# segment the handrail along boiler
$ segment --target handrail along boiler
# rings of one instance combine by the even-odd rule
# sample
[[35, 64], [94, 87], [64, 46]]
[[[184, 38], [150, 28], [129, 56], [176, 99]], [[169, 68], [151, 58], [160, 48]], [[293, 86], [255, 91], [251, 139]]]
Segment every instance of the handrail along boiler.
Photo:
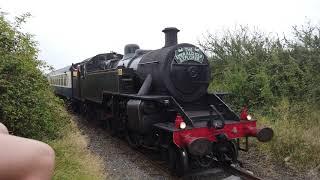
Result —
[[[165, 34], [165, 46], [156, 50], [141, 50], [137, 44], [129, 44], [125, 46], [124, 55], [113, 53], [100, 54], [60, 70], [50, 73], [48, 77], [57, 94], [70, 99], [77, 111], [88, 114], [92, 118], [96, 118], [107, 123], [112, 133], [125, 136], [131, 146], [137, 148], [141, 146], [154, 149], [162, 153], [168, 161], [171, 170], [181, 176], [191, 169], [202, 167], [208, 167], [215, 161], [220, 161], [228, 163], [236, 163], [238, 157], [239, 139], [252, 136], [263, 142], [269, 141], [273, 135], [272, 129], [268, 128], [257, 129], [255, 120], [246, 112], [242, 112], [241, 116], [236, 115], [217, 94], [211, 94], [207, 92], [211, 74], [207, 57], [198, 47], [186, 43], [178, 44], [177, 39], [178, 28], [167, 28], [163, 30]], [[64, 76], [72, 86], [63, 86], [54, 78]]]

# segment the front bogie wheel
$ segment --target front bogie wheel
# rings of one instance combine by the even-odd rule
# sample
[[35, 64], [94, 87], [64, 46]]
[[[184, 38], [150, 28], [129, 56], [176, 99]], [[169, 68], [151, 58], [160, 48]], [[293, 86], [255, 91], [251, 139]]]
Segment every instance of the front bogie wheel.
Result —
[[189, 159], [187, 151], [183, 148], [180, 148], [174, 145], [170, 145], [168, 150], [169, 162], [169, 168], [172, 173], [180, 177], [184, 175], [188, 172], [189, 168]]

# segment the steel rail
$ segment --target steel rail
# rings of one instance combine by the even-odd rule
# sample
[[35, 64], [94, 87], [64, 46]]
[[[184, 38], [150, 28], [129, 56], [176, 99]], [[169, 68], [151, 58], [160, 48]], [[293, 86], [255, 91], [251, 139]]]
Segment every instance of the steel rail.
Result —
[[247, 170], [243, 168], [232, 165], [221, 165], [222, 168], [226, 171], [231, 174], [239, 177], [243, 180], [263, 180], [257, 176], [255, 176], [252, 172]]

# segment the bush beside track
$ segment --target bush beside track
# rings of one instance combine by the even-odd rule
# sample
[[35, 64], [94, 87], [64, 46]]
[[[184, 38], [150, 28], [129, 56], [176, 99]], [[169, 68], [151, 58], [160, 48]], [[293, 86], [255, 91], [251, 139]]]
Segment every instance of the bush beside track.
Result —
[[26, 14], [16, 18], [13, 23], [9, 22], [4, 15], [6, 13], [1, 13], [0, 18], [0, 121], [6, 125], [12, 134], [44, 141], [52, 145], [56, 153], [56, 167], [54, 179], [101, 179], [105, 176], [102, 172], [102, 163], [87, 150], [86, 139], [79, 131], [76, 126], [72, 124], [71, 117], [66, 111], [63, 101], [55, 97], [42, 70], [49, 67], [42, 61], [38, 60], [38, 56], [37, 44], [31, 35], [21, 31], [21, 26], [30, 15]]
[[247, 27], [238, 27], [234, 31], [228, 30], [221, 33], [213, 34], [208, 33], [200, 43], [200, 45], [209, 55], [212, 67], [212, 75], [213, 79], [209, 89], [212, 91], [226, 91], [232, 94], [226, 98], [234, 109], [240, 110], [244, 105], [248, 106], [250, 110], [260, 123], [268, 125], [274, 129], [275, 135], [274, 139], [270, 143], [262, 144], [257, 142], [257, 147], [271, 156], [275, 161], [300, 170], [305, 170], [310, 168], [314, 168], [320, 165], [320, 158], [319, 154], [320, 144], [320, 48], [320, 26], [307, 23], [302, 26], [294, 26], [292, 30], [293, 33], [282, 37], [251, 30]]

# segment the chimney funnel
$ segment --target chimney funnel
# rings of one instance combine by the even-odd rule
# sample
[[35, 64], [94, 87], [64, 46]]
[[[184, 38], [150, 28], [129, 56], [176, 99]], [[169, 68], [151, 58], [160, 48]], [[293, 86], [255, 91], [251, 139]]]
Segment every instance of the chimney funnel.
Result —
[[165, 47], [172, 46], [177, 44], [177, 34], [180, 30], [174, 27], [167, 27], [169, 28], [165, 28], [162, 32], [166, 33], [165, 34]]

